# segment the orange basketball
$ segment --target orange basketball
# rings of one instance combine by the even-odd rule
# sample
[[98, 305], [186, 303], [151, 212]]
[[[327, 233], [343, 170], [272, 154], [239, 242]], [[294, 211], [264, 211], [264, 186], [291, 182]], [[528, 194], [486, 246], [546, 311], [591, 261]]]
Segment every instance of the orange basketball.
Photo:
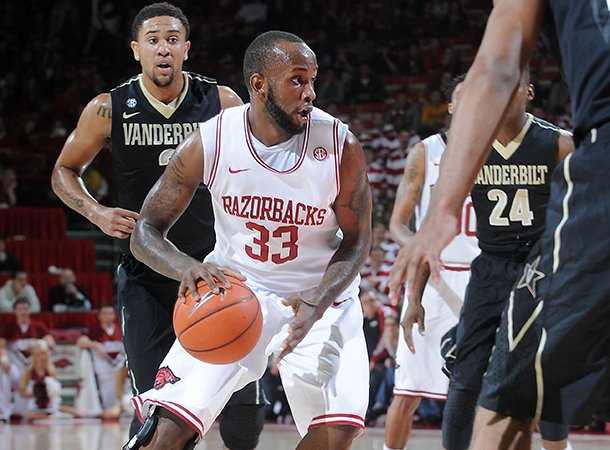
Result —
[[199, 280], [197, 288], [201, 298], [197, 303], [193, 298], [189, 290], [187, 291], [184, 303], [179, 300], [175, 304], [173, 319], [174, 330], [179, 341], [185, 350], [194, 357], [206, 363], [219, 364], [227, 364], [240, 360], [254, 348], [261, 334], [263, 320], [261, 306], [254, 293], [242, 282], [230, 276], [226, 276], [231, 284], [231, 288], [227, 289], [220, 287], [220, 294], [213, 294], [205, 282]]

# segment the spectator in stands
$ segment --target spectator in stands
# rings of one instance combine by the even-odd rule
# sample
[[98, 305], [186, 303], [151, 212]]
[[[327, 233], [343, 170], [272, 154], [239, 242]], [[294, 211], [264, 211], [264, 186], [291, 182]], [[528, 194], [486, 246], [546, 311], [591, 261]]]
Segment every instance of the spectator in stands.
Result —
[[370, 251], [369, 257], [360, 272], [363, 281], [376, 290], [380, 294], [384, 304], [389, 304], [387, 297], [389, 291], [387, 285], [391, 268], [391, 264], [385, 260], [386, 252], [381, 246], [373, 246]]
[[104, 411], [113, 411], [117, 409], [115, 417], [119, 415], [121, 409], [114, 407], [121, 402], [117, 395], [116, 388], [118, 372], [123, 369], [126, 360], [120, 331], [114, 306], [106, 304], [100, 307], [98, 315], [98, 323], [88, 334], [80, 336], [76, 343], [80, 348], [88, 350], [93, 363], [98, 396], [101, 401], [101, 406]]
[[86, 311], [91, 310], [91, 303], [84, 291], [76, 282], [76, 277], [72, 269], [64, 268], [61, 272], [59, 276], [58, 284], [52, 287], [49, 292], [50, 310], [54, 312], [61, 312]]
[[6, 250], [6, 244], [4, 239], [0, 239], [0, 273], [14, 273], [20, 271], [22, 268], [21, 264], [17, 258], [11, 253]]
[[[0, 413], [10, 410], [11, 390], [11, 386], [18, 384], [22, 374], [31, 361], [32, 346], [40, 339], [44, 339], [52, 350], [55, 346], [55, 342], [44, 323], [31, 319], [31, 308], [28, 299], [17, 299], [14, 305], [15, 321], [4, 326], [0, 331]], [[12, 411], [14, 415], [26, 416], [28, 400], [16, 394]]]
[[30, 363], [21, 376], [19, 386], [19, 393], [22, 398], [29, 399], [29, 403], [26, 416], [28, 420], [45, 419], [60, 412], [64, 412], [78, 418], [80, 415], [77, 410], [71, 407], [61, 405], [61, 385], [57, 377], [57, 373], [51, 359], [50, 349], [48, 342], [43, 339], [38, 339], [32, 346]]
[[40, 312], [40, 302], [34, 287], [27, 282], [28, 275], [26, 271], [19, 270], [14, 272], [13, 278], [7, 281], [0, 289], [0, 312], [12, 312], [18, 300], [22, 299], [27, 300], [32, 312]]
[[330, 103], [336, 103], [341, 104], [344, 100], [344, 84], [337, 78], [336, 73], [332, 68], [328, 68], [320, 77], [320, 79], [316, 85], [316, 96], [317, 106], [321, 107], [325, 107]]
[[422, 107], [421, 114], [421, 124], [426, 126], [432, 131], [437, 132], [443, 129], [446, 123], [446, 119], [448, 115], [447, 108], [447, 104], [444, 100], [444, 98], [440, 90], [433, 90], [430, 95], [427, 103]]
[[375, 73], [371, 69], [368, 63], [361, 63], [358, 70], [353, 76], [348, 97], [351, 102], [358, 103], [374, 103], [383, 102], [387, 95], [382, 79]]
[[2, 176], [0, 178], [0, 207], [6, 208], [7, 207], [12, 207], [17, 205], [17, 191], [18, 183], [17, 174], [15, 170], [7, 168], [2, 172]]

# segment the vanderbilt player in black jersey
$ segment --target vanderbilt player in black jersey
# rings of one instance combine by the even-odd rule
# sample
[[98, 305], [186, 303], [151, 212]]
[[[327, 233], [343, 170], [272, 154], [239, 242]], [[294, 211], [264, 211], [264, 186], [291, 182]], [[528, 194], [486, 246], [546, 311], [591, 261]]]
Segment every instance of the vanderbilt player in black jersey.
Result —
[[[469, 448], [476, 404], [483, 378], [494, 344], [496, 331], [510, 291], [522, 272], [525, 258], [544, 230], [551, 174], [560, 160], [573, 150], [573, 142], [570, 134], [526, 112], [527, 103], [533, 99], [534, 94], [527, 67], [521, 77], [518, 89], [507, 111], [507, 115], [485, 163], [475, 180], [471, 196], [477, 219], [477, 236], [481, 254], [471, 263], [471, 275], [458, 325], [443, 338], [445, 355], [450, 355], [446, 367], [451, 379], [443, 421], [443, 445], [446, 450], [460, 450]], [[544, 449], [561, 449], [565, 447], [568, 430], [567, 426], [542, 422], [540, 426]]]
[[[68, 138], [54, 167], [52, 178], [53, 189], [63, 202], [95, 224], [106, 234], [119, 238], [123, 254], [118, 273], [117, 297], [126, 353], [134, 390], [138, 393], [152, 388], [159, 365], [175, 340], [172, 324], [173, 307], [177, 297], [179, 282], [162, 276], [135, 259], [129, 249], [129, 239], [146, 195], [163, 172], [176, 146], [202, 122], [218, 114], [221, 109], [242, 104], [241, 100], [229, 87], [216, 85], [215, 80], [181, 70], [190, 48], [188, 20], [180, 9], [167, 3], [157, 3], [145, 7], [135, 16], [132, 28], [133, 40], [131, 45], [135, 59], [141, 63], [142, 72], [111, 91], [97, 96], [83, 110], [76, 128]], [[233, 450], [255, 448], [264, 422], [264, 396], [257, 381], [236, 393], [221, 416], [221, 434], [226, 446]], [[181, 250], [201, 261], [214, 247], [214, 219], [209, 191], [201, 184], [185, 213], [170, 230], [167, 238]], [[117, 207], [100, 205], [86, 190], [80, 175], [109, 142], [111, 146]], [[140, 423], [135, 419], [130, 431], [130, 438], [137, 432]]]
[[554, 22], [563, 72], [570, 91], [576, 150], [565, 158], [552, 175], [545, 229], [535, 248], [530, 251], [523, 271], [509, 298], [510, 302], [497, 333], [495, 348], [484, 378], [475, 423], [472, 449], [509, 448], [531, 448], [532, 422], [538, 418], [569, 424], [587, 424], [595, 413], [602, 417], [610, 412], [607, 394], [610, 376], [610, 272], [610, 239], [608, 235], [608, 220], [610, 214], [610, 76], [610, 6], [604, 0], [497, 0], [490, 16], [484, 38], [465, 82], [462, 101], [454, 117], [458, 132], [450, 137], [444, 165], [435, 193], [435, 206], [422, 230], [398, 258], [389, 285], [396, 291], [404, 280], [411, 282], [409, 291], [415, 303], [428, 266], [433, 277], [438, 278], [438, 254], [453, 235], [461, 204], [485, 161], [490, 144], [518, 82], [519, 74], [532, 54], [545, 18]]

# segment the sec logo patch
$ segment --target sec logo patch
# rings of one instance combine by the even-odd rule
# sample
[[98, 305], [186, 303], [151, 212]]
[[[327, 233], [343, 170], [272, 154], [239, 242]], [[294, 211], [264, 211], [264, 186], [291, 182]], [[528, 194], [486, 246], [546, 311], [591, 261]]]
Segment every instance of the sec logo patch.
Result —
[[313, 154], [315, 159], [319, 161], [323, 161], [324, 160], [328, 157], [328, 153], [326, 149], [322, 147], [318, 147], [314, 149]]

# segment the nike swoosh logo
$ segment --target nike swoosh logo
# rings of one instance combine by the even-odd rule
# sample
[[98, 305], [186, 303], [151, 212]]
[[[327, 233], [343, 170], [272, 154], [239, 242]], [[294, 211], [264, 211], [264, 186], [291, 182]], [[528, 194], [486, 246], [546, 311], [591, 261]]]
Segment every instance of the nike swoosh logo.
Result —
[[123, 117], [124, 119], [128, 119], [137, 115], [141, 113], [142, 112], [136, 112], [129, 114], [128, 114], [125, 112], [123, 112]]
[[228, 169], [229, 173], [234, 174], [250, 170], [249, 168], [239, 169], [232, 169], [230, 166]]

